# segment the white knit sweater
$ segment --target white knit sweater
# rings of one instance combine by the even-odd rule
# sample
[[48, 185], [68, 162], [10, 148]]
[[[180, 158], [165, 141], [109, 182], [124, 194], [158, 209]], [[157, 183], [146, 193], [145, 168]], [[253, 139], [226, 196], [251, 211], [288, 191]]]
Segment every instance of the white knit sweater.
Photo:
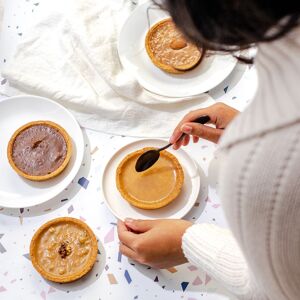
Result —
[[219, 151], [222, 157], [219, 182], [222, 203], [231, 231], [209, 224], [200, 224], [191, 226], [184, 235], [182, 246], [188, 260], [208, 272], [241, 299], [300, 300], [300, 27], [287, 36], [269, 44], [260, 44], [255, 63], [258, 71], [259, 87], [255, 98], [248, 108], [233, 121], [222, 138]]

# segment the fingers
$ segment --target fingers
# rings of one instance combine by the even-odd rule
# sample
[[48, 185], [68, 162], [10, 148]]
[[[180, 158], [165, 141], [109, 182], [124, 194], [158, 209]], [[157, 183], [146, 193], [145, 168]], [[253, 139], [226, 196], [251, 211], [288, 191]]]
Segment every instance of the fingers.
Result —
[[199, 141], [199, 137], [197, 136], [193, 136], [193, 142], [196, 143]]
[[[170, 143], [174, 144], [175, 143], [176, 143], [182, 134], [181, 128], [183, 124], [188, 123], [186, 122], [191, 122], [199, 117], [203, 115], [209, 115], [210, 108], [206, 108], [208, 109], [201, 109], [188, 113], [179, 123], [176, 127], [170, 139]], [[179, 146], [179, 145], [180, 144], [176, 145]]]
[[[184, 136], [178, 139], [173, 145], [173, 149], [176, 150], [180, 148], [182, 146], [185, 139], [186, 134], [185, 136], [184, 134]], [[181, 134], [182, 136], [182, 131]]]
[[185, 146], [187, 146], [188, 145], [190, 140], [190, 136], [189, 135], [185, 135], [183, 139], [182, 145]]
[[132, 230], [136, 232], [143, 233], [151, 229], [152, 228], [155, 221], [149, 220], [135, 220], [128, 218], [129, 219], [125, 219], [125, 225]]
[[121, 243], [119, 247], [119, 250], [121, 253], [129, 258], [134, 259], [132, 260], [137, 260], [137, 253], [125, 245]]
[[219, 139], [223, 132], [223, 130], [221, 129], [214, 128], [200, 124], [194, 123], [187, 123], [182, 126], [182, 131], [187, 134], [203, 138], [212, 142], [217, 143]]
[[117, 228], [119, 239], [121, 243], [132, 249], [133, 248], [132, 245], [133, 244], [136, 237], [136, 235], [128, 230], [124, 222], [120, 221], [118, 221]]

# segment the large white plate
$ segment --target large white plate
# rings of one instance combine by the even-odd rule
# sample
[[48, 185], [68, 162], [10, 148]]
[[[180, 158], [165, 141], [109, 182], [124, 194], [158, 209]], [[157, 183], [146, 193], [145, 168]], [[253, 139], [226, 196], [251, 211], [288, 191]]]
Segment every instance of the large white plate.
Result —
[[[0, 146], [0, 206], [5, 207], [14, 208], [27, 207], [39, 204], [49, 200], [57, 195], [65, 189], [75, 177], [81, 165], [84, 152], [84, 142], [82, 132], [77, 122], [71, 113], [62, 106], [55, 102], [48, 99], [34, 96], [20, 96], [5, 99], [0, 102], [0, 129], [1, 133]], [[69, 134], [72, 139], [74, 150], [70, 161], [66, 169], [58, 176], [50, 180], [42, 182], [35, 182], [24, 179], [17, 174], [10, 166], [6, 154], [8, 142], [14, 131], [24, 124], [36, 120], [49, 120], [57, 123], [63, 127]]]
[[157, 8], [150, 2], [146, 2], [135, 9], [124, 25], [120, 33], [118, 44], [118, 50], [120, 59], [122, 64], [128, 71], [132, 73], [141, 85], [147, 90], [158, 95], [171, 98], [164, 101], [173, 102], [182, 101], [184, 97], [191, 97], [208, 91], [223, 81], [232, 71], [236, 63], [236, 59], [229, 55], [211, 55], [207, 57], [194, 69], [184, 74], [179, 74], [175, 75], [169, 74], [161, 70], [154, 65], [148, 56], [145, 47], [145, 36], [150, 27], [157, 22], [165, 18], [169, 17], [167, 13]]
[[154, 210], [145, 210], [137, 208], [131, 205], [125, 200], [121, 196], [116, 187], [116, 169], [123, 158], [128, 154], [136, 150], [150, 146], [159, 147], [166, 145], [167, 141], [156, 139], [144, 139], [129, 144], [125, 146], [112, 155], [105, 167], [102, 176], [102, 194], [108, 207], [117, 218], [123, 220], [128, 217], [137, 219], [182, 218], [190, 211], [197, 199], [200, 189], [200, 176], [198, 167], [194, 161], [184, 150], [180, 149], [176, 151], [169, 149], [168, 150], [176, 156], [184, 169], [185, 178], [183, 188], [178, 198], [168, 205], [162, 208]]

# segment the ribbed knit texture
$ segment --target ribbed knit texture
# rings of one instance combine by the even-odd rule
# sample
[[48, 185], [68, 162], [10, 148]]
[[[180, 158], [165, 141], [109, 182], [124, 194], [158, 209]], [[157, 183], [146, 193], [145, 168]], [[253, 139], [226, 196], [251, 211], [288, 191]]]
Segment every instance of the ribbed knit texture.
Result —
[[259, 87], [255, 98], [248, 108], [233, 121], [222, 138], [219, 153], [222, 158], [219, 180], [220, 184], [219, 193], [226, 216], [231, 230], [221, 229], [214, 225], [206, 224], [195, 225], [189, 228], [183, 237], [182, 247], [187, 258], [210, 274], [241, 299], [300, 300], [300, 29], [296, 29], [286, 37], [272, 43], [260, 45], [256, 62], [259, 80]]

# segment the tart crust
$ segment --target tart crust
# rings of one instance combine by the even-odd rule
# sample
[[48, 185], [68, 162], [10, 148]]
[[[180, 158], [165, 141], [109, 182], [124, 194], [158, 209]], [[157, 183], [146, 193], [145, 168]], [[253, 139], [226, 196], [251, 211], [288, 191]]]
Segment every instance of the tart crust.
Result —
[[[7, 154], [8, 160], [12, 168], [21, 176], [27, 179], [34, 181], [42, 181], [50, 179], [59, 175], [66, 167], [70, 160], [72, 153], [72, 142], [70, 137], [68, 133], [59, 125], [51, 121], [46, 121], [42, 120], [40, 121], [36, 121], [30, 122], [24, 125], [15, 131], [10, 140], [8, 144], [7, 150]], [[18, 135], [25, 130], [36, 125], [40, 125], [47, 126], [51, 127], [57, 130], [63, 137], [66, 143], [67, 149], [66, 157], [61, 165], [54, 171], [49, 174], [43, 175], [31, 175], [24, 172], [18, 168], [13, 159], [13, 149], [14, 143]]]
[[[91, 270], [94, 265], [96, 261], [98, 250], [97, 240], [95, 235], [91, 229], [87, 224], [80, 220], [75, 218], [66, 217], [62, 217], [51, 220], [44, 224], [37, 230], [32, 238], [30, 246], [30, 253], [31, 261], [34, 267], [45, 279], [56, 282], [61, 283], [65, 283], [74, 281], [81, 278]], [[44, 231], [48, 229], [52, 226], [59, 224], [67, 224], [69, 223], [74, 224], [85, 230], [88, 234], [91, 241], [91, 253], [87, 261], [81, 270], [73, 274], [65, 275], [58, 275], [52, 274], [45, 270], [40, 264], [37, 259], [37, 253], [38, 241]]]
[[[157, 57], [153, 51], [152, 47], [151, 46], [151, 41], [156, 33], [160, 30], [167, 25], [172, 24], [173, 24], [173, 22], [171, 18], [167, 18], [153, 25], [149, 30], [146, 36], [145, 43], [145, 47], [148, 54], [151, 60], [156, 66], [165, 71], [169, 73], [176, 74], [181, 74], [192, 69], [198, 65], [201, 61], [204, 56], [204, 51], [198, 48], [198, 57], [190, 63], [180, 65], [168, 64], [164, 63], [159, 59]], [[197, 47], [193, 45], [190, 42], [186, 41], [186, 44], [190, 46]]]
[[[179, 162], [176, 157], [172, 154], [164, 150], [165, 151], [160, 152], [161, 157], [168, 159], [172, 163], [172, 167], [175, 173], [175, 183], [173, 188], [168, 195], [164, 197], [157, 201], [152, 201], [150, 202], [137, 199], [130, 194], [127, 189], [122, 180], [125, 168], [130, 160], [136, 157], [136, 159], [146, 151], [154, 149], [155, 148], [147, 147], [131, 153], [124, 158], [119, 165], [116, 172], [116, 184], [119, 191], [122, 197], [132, 205], [139, 208], [150, 210], [157, 209], [163, 207], [167, 205], [176, 199], [179, 195], [181, 191], [183, 185], [184, 179], [184, 172]], [[155, 165], [144, 172], [138, 173], [142, 176], [146, 174], [147, 176], [147, 172], [152, 172]]]

